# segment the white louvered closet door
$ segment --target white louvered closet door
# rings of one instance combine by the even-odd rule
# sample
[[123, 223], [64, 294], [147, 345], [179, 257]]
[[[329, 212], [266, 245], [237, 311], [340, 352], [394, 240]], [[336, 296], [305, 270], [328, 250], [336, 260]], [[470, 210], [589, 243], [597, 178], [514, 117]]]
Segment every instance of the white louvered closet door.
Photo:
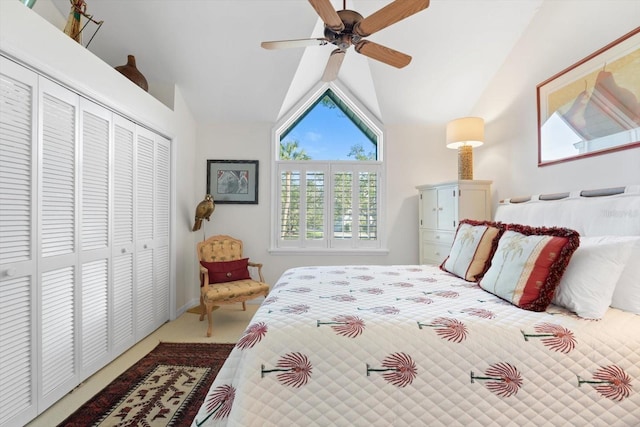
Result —
[[77, 325], [78, 312], [76, 291], [79, 272], [77, 270], [78, 236], [78, 205], [76, 199], [78, 188], [78, 96], [44, 78], [40, 78], [39, 118], [40, 153], [39, 198], [39, 244], [40, 252], [38, 269], [40, 276], [39, 302], [40, 324], [40, 396], [39, 403], [47, 407], [65, 394], [78, 383], [77, 336]]
[[114, 114], [113, 123], [113, 134], [114, 138], [113, 153], [113, 225], [112, 258], [113, 295], [112, 304], [112, 332], [114, 353], [118, 354], [134, 344], [135, 340], [134, 317], [134, 264], [135, 260], [134, 233], [134, 162], [136, 125], [132, 122]]
[[22, 425], [37, 414], [36, 353], [36, 305], [31, 303], [34, 299], [36, 278], [36, 231], [35, 227], [36, 185], [36, 167], [37, 135], [35, 118], [37, 114], [37, 75], [0, 56], [0, 343], [0, 375], [3, 391], [0, 401], [0, 425]]
[[85, 378], [92, 374], [109, 361], [110, 355], [109, 334], [109, 276], [111, 249], [109, 245], [110, 154], [112, 113], [104, 108], [81, 97], [80, 102], [80, 149], [81, 153], [80, 174], [80, 262], [81, 286], [79, 290], [80, 298], [80, 349], [81, 377]]
[[136, 338], [139, 339], [147, 335], [156, 328], [155, 311], [154, 278], [154, 223], [156, 210], [154, 206], [155, 150], [155, 134], [143, 128], [137, 127], [136, 162], [135, 172], [136, 176], [136, 265], [135, 288]]
[[169, 319], [170, 285], [170, 264], [169, 241], [170, 219], [170, 141], [157, 135], [156, 140], [155, 194], [154, 201], [155, 209], [154, 238], [155, 294], [155, 315], [158, 326]]

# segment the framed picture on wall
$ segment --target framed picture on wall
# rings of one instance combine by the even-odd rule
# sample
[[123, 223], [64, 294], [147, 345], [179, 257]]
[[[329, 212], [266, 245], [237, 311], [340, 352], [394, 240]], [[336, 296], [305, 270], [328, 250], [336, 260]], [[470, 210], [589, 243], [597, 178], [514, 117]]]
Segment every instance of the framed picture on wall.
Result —
[[640, 146], [640, 26], [575, 64], [550, 78], [537, 86], [538, 116], [538, 165], [542, 166]]
[[207, 194], [211, 194], [216, 204], [258, 204], [258, 172], [259, 160], [207, 160]]

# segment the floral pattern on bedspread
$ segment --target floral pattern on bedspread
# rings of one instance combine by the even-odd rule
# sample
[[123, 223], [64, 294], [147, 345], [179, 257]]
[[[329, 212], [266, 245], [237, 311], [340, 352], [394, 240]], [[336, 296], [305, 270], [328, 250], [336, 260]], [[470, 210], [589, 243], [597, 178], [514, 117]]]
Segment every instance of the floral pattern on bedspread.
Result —
[[378, 426], [513, 425], [565, 425], [569, 419], [576, 425], [640, 425], [640, 316], [611, 309], [602, 321], [587, 321], [553, 305], [543, 313], [522, 310], [470, 283], [430, 266], [336, 266], [295, 268], [285, 272], [261, 306], [212, 385], [193, 425], [267, 426]]

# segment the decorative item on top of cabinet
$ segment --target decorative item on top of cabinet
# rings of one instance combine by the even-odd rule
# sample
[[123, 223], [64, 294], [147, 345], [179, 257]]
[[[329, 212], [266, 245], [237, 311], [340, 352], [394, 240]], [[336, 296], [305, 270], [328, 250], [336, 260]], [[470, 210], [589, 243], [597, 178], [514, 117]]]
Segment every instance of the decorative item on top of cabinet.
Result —
[[440, 264], [448, 255], [459, 221], [463, 219], [486, 220], [491, 220], [491, 181], [483, 180], [460, 180], [432, 185], [423, 185], [415, 187], [419, 190], [419, 260], [420, 264]]
[[128, 55], [128, 59], [126, 65], [116, 66], [115, 69], [144, 90], [148, 92], [148, 84], [146, 79], [142, 73], [137, 69], [136, 64], [135, 55]]
[[[82, 33], [89, 22], [96, 23], [97, 27], [86, 46], [87, 48], [104, 22], [95, 20], [92, 15], [88, 14], [86, 10], [87, 6], [86, 2], [83, 0], [70, 0], [71, 5], [71, 9], [63, 32], [80, 44], [82, 44]], [[82, 17], [84, 17], [86, 22], [81, 26]], [[28, 4], [28, 0], [21, 0], [23, 3]], [[33, 4], [36, 0], [32, 0]]]

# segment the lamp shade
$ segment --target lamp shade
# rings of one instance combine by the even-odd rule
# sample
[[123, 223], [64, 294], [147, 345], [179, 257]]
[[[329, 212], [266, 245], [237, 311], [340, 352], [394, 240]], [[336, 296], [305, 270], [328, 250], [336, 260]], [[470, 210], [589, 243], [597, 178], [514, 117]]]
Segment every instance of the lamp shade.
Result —
[[465, 117], [448, 122], [446, 129], [446, 144], [447, 148], [456, 149], [462, 146], [467, 146], [476, 147], [482, 145], [484, 140], [484, 120], [479, 117]]

